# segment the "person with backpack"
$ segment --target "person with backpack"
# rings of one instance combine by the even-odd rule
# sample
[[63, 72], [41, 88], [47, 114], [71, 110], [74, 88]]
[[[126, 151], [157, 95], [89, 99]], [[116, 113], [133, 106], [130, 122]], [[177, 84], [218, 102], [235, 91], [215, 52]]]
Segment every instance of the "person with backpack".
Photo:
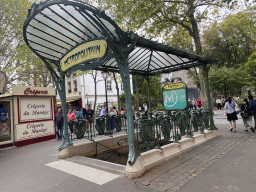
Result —
[[252, 114], [254, 117], [254, 129], [256, 129], [256, 100], [254, 100], [252, 95], [249, 95], [248, 98], [249, 98], [249, 102], [252, 107]]
[[252, 117], [253, 113], [252, 115], [252, 107], [251, 105], [245, 97], [244, 102], [241, 106], [241, 117], [243, 118], [243, 122], [246, 129], [244, 130], [248, 132], [248, 128], [249, 129], [253, 130], [251, 131], [254, 132]]
[[[231, 131], [235, 130], [233, 131], [236, 132], [236, 120], [238, 120], [237, 115], [235, 110], [236, 109], [234, 108], [239, 106], [235, 103], [237, 102], [232, 101], [230, 96], [229, 98], [228, 96], [227, 102], [226, 102], [224, 107], [226, 111], [227, 117], [228, 122], [229, 120], [230, 127], [230, 131]], [[233, 122], [233, 127], [232, 125]]]

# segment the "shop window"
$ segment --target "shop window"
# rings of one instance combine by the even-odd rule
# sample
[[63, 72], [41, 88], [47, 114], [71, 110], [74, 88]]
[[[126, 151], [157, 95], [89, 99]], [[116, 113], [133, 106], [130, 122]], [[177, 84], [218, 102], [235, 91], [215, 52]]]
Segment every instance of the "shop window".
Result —
[[74, 87], [74, 92], [77, 92], [77, 80], [75, 80], [73, 81]]
[[11, 140], [11, 128], [10, 111], [10, 101], [0, 101], [0, 142], [7, 141]]
[[112, 82], [111, 81], [107, 81], [107, 91], [112, 91]]
[[67, 83], [68, 87], [68, 93], [71, 93], [71, 82], [69, 82]]

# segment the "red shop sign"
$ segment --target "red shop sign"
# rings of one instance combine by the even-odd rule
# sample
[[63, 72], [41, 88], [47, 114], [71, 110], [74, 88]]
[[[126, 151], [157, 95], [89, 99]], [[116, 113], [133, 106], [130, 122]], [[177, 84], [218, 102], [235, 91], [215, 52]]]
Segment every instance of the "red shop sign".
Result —
[[26, 90], [25, 88], [24, 94], [26, 95], [31, 94], [36, 95], [40, 95], [40, 94], [44, 95], [48, 94], [48, 91], [46, 90], [38, 90], [36, 89], [32, 90], [29, 86]]

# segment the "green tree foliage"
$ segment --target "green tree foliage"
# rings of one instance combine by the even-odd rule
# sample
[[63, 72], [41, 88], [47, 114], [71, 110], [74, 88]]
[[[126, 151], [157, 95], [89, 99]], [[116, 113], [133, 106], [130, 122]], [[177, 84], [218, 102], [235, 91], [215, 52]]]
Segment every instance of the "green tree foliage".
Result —
[[248, 58], [248, 62], [245, 65], [246, 72], [248, 73], [250, 78], [251, 78], [251, 82], [252, 81], [255, 88], [256, 84], [255, 86], [256, 82], [256, 52], [255, 52]]
[[[145, 78], [145, 77], [133, 75], [133, 84], [134, 94], [132, 95], [133, 105], [136, 106], [135, 110], [139, 110], [138, 108], [139, 106], [142, 107], [143, 103], [148, 103], [148, 89], [147, 82]], [[153, 110], [157, 109], [155, 108], [160, 108], [161, 104], [163, 103], [162, 98], [162, 85], [159, 77], [155, 76], [150, 78], [150, 84], [149, 82], [150, 89], [151, 105]], [[125, 102], [125, 95], [124, 93], [120, 95], [120, 100], [123, 102]]]
[[9, 87], [13, 84], [25, 85], [32, 86], [43, 86], [41, 87], [53, 86], [53, 80], [48, 70], [43, 62], [28, 48], [23, 39], [23, 25], [28, 13], [28, 9], [31, 8], [32, 2], [28, 0], [2, 0], [0, 4], [0, 62], [1, 70], [7, 74], [8, 78], [8, 83]]
[[204, 48], [205, 52], [212, 58], [216, 60], [219, 67], [224, 66], [238, 68], [242, 64], [246, 62], [248, 58], [256, 49], [255, 45], [256, 43], [256, 38], [255, 34], [256, 30], [256, 19], [255, 12], [256, 6], [253, 7], [248, 9], [244, 11], [241, 11], [236, 14], [228, 16], [223, 22], [219, 23], [214, 23], [209, 30], [205, 30], [203, 35], [204, 41]]
[[223, 22], [213, 24], [209, 30], [205, 30], [203, 35], [204, 41], [204, 48], [208, 55], [216, 61], [215, 66], [210, 72], [210, 85], [213, 90], [219, 93], [227, 95], [236, 95], [240, 96], [242, 91], [245, 86], [251, 86], [251, 81], [248, 76], [244, 66], [248, 58], [256, 49], [255, 45], [256, 41], [255, 33], [256, 29], [255, 11], [256, 5], [254, 8], [250, 8], [244, 11], [241, 11], [233, 15], [229, 15]]
[[[202, 48], [199, 25], [208, 15], [207, 7], [214, 7], [218, 8], [225, 5], [232, 7], [238, 1], [226, 0], [217, 1], [211, 0], [183, 0], [179, 1], [159, 0], [121, 0], [98, 0], [100, 6], [110, 14], [123, 29], [138, 30], [148, 37], [156, 38], [158, 37], [162, 37], [164, 41], [170, 41], [175, 30], [180, 31], [185, 31], [193, 40], [194, 49], [196, 54], [202, 55]], [[206, 76], [201, 68], [200, 70], [199, 75], [200, 80], [201, 94], [203, 101], [206, 105], [206, 90], [204, 78]]]
[[230, 68], [224, 67], [220, 68], [214, 67], [210, 70], [209, 80], [211, 89], [212, 88], [216, 92], [224, 94], [225, 97], [230, 96], [228, 95], [235, 96], [240, 96], [242, 92], [243, 87], [251, 85], [249, 81], [246, 73], [245, 70], [242, 70], [242, 67], [236, 69], [234, 68]]
[[[14, 65], [15, 69], [15, 76], [13, 76], [13, 81], [15, 77], [16, 81], [18, 79], [17, 84], [32, 86], [46, 87], [50, 86], [54, 86], [53, 79], [48, 69], [41, 59], [34, 54], [28, 47], [25, 43], [21, 43], [19, 47], [16, 48], [16, 52], [19, 54], [15, 57], [15, 62], [19, 63], [18, 64]], [[56, 66], [52, 65], [53, 69], [56, 69]]]
[[[155, 76], [153, 77], [151, 77], [149, 84], [150, 90], [150, 94], [152, 110], [156, 108], [158, 103], [163, 103], [162, 96], [162, 85], [159, 77]], [[147, 82], [145, 79], [141, 87], [141, 95], [142, 95], [145, 102], [148, 103], [148, 98], [147, 100], [148, 94], [148, 89]]]
[[17, 52], [17, 47], [23, 43], [23, 24], [27, 15], [28, 10], [31, 6], [31, 2], [28, 0], [1, 0], [0, 7], [0, 60], [1, 70], [7, 73], [7, 76], [9, 76], [9, 82], [13, 82], [17, 79], [15, 71], [17, 67], [22, 65], [22, 62], [16, 60], [18, 55], [19, 57], [19, 52]]

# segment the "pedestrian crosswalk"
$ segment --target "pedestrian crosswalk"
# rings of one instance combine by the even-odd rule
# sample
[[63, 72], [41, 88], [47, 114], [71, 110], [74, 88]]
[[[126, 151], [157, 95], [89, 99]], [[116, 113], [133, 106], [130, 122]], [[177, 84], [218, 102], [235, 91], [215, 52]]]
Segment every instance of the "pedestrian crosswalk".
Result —
[[120, 175], [111, 173], [101, 170], [90, 167], [76, 163], [69, 161], [63, 160], [60, 160], [56, 161], [46, 164], [46, 166], [59, 170], [64, 172], [78, 177], [89, 181], [99, 185], [102, 185], [111, 181], [119, 177], [120, 177]]

